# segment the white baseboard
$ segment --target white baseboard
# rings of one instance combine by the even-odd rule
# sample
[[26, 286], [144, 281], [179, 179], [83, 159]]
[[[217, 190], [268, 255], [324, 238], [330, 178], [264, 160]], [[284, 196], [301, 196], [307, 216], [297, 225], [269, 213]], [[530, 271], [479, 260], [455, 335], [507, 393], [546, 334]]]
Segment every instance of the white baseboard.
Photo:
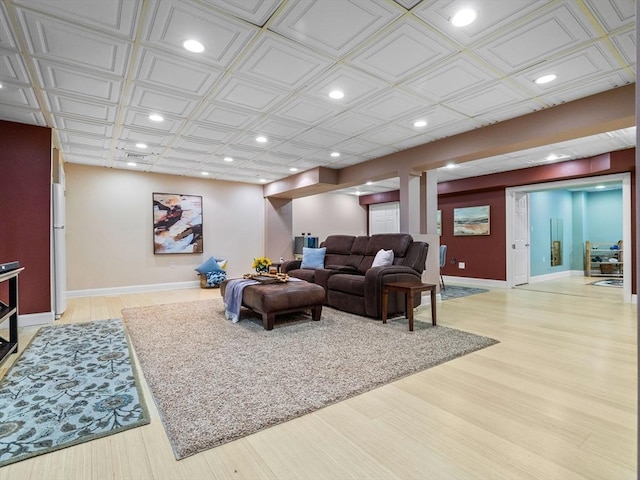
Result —
[[76, 290], [67, 291], [67, 298], [89, 297], [96, 296], [106, 296], [145, 292], [193, 288], [201, 286], [199, 281], [194, 281], [180, 282], [157, 284], [138, 285], [103, 288], [94, 289]]
[[556, 272], [542, 275], [530, 276], [529, 283], [534, 283], [563, 278], [574, 276], [584, 276], [584, 270], [566, 270], [564, 271]]
[[496, 280], [490, 279], [474, 278], [466, 277], [444, 276], [444, 280], [445, 286], [449, 284], [456, 285], [460, 285], [477, 287], [482, 288], [506, 288], [506, 281]]
[[[54, 322], [54, 312], [41, 312], [43, 313], [27, 314], [20, 314], [18, 317], [18, 328], [50, 324]], [[9, 329], [9, 319], [7, 319], [0, 324], [0, 329]]]

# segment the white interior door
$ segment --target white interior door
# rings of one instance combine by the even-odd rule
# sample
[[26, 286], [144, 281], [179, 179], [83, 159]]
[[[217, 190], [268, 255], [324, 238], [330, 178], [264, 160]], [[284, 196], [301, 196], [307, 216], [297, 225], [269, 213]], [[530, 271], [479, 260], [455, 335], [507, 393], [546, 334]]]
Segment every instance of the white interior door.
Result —
[[528, 193], [516, 192], [515, 195], [514, 218], [514, 232], [512, 245], [513, 253], [513, 286], [525, 284], [529, 282], [529, 269], [530, 265], [529, 260], [529, 239], [528, 200]]
[[400, 229], [399, 214], [399, 202], [391, 202], [387, 203], [375, 204], [369, 206], [369, 233], [370, 235], [382, 233], [399, 233]]

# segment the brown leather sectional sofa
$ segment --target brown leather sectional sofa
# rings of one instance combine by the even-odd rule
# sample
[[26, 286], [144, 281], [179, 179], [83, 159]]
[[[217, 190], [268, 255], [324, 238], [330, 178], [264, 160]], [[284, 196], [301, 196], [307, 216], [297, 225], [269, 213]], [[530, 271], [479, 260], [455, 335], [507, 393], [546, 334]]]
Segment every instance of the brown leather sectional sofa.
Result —
[[[359, 315], [377, 318], [382, 316], [381, 301], [383, 284], [398, 281], [409, 281], [420, 282], [425, 265], [429, 245], [424, 242], [414, 241], [410, 234], [378, 234], [369, 236], [331, 235], [320, 246], [326, 248], [324, 268], [310, 269], [301, 268], [301, 260], [294, 260], [283, 263], [282, 271], [294, 277], [321, 285], [326, 291], [325, 305]], [[389, 293], [388, 311], [389, 315], [404, 312], [405, 302], [403, 294]], [[393, 249], [394, 259], [392, 266], [372, 267], [373, 260], [380, 249], [388, 250]], [[420, 305], [419, 293], [414, 300], [414, 305]]]

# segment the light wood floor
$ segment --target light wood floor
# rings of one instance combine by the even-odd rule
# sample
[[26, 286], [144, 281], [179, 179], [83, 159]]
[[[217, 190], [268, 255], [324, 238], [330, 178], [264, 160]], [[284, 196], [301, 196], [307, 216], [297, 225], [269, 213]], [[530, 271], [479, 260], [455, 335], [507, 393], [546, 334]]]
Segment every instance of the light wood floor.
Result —
[[[576, 277], [511, 289], [495, 289], [483, 294], [445, 301], [438, 305], [439, 324], [496, 338], [502, 343], [457, 359], [316, 412], [177, 462], [146, 384], [143, 380], [151, 421], [149, 425], [0, 468], [1, 480], [56, 479], [65, 480], [142, 479], [386, 479], [470, 479], [619, 480], [636, 478], [637, 372], [637, 331], [636, 304], [623, 304], [621, 289], [587, 285], [592, 279]], [[219, 295], [218, 290], [191, 290], [73, 299], [60, 323], [119, 317], [121, 308], [202, 299]], [[20, 343], [24, 348], [36, 328], [21, 330]], [[429, 310], [420, 307], [417, 318], [429, 319]], [[9, 364], [5, 362], [0, 373], [4, 374]]]

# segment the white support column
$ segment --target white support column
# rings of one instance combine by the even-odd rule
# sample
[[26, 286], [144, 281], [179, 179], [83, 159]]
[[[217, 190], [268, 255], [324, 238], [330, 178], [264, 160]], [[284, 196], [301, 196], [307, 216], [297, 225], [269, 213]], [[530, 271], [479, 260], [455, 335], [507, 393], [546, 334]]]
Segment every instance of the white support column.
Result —
[[438, 203], [437, 180], [437, 170], [424, 171], [422, 176], [424, 187], [424, 193], [423, 214], [425, 221], [426, 230], [422, 233], [437, 234], [437, 217]]
[[399, 171], [400, 185], [400, 231], [406, 233], [420, 233], [420, 215], [421, 210], [420, 193], [420, 175], [412, 171]]

